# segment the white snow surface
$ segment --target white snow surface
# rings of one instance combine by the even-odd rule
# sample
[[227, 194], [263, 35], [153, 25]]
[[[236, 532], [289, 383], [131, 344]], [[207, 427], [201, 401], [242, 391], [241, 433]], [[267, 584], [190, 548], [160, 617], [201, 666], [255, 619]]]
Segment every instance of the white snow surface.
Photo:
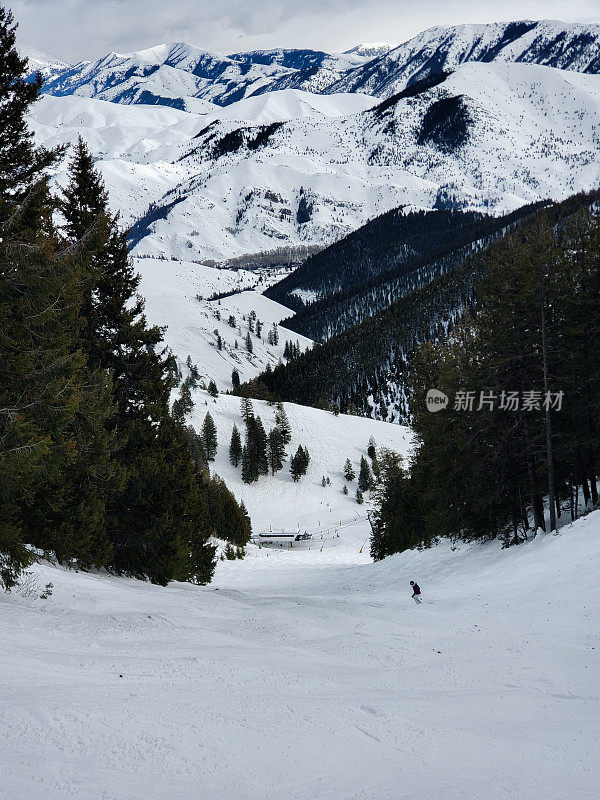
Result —
[[389, 97], [413, 82], [440, 71], [452, 71], [465, 62], [529, 63], [582, 72], [598, 73], [598, 43], [600, 39], [600, 26], [597, 22], [567, 23], [557, 20], [546, 19], [537, 21], [522, 20], [518, 21], [431, 27], [385, 53], [376, 61], [349, 72], [325, 90], [333, 92], [358, 90], [381, 97]]
[[[213, 583], [203, 588], [177, 583], [164, 588], [133, 580], [65, 571], [47, 565], [33, 567], [40, 586], [53, 582], [53, 595], [47, 600], [0, 594], [0, 716], [2, 721], [0, 798], [42, 800], [332, 800], [522, 800], [595, 800], [600, 790], [599, 629], [600, 511], [552, 534], [503, 552], [497, 543], [451, 546], [446, 540], [430, 550], [405, 552], [376, 564], [360, 563], [357, 554], [367, 532], [364, 520], [325, 545], [323, 552], [250, 548], [245, 561], [219, 562]], [[409, 579], [420, 582], [425, 603], [418, 608], [410, 598]]]

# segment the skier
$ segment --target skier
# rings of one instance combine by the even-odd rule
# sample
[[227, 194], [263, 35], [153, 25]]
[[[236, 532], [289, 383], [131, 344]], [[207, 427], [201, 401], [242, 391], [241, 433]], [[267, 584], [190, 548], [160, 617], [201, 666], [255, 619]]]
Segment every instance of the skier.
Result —
[[413, 589], [413, 594], [412, 596], [416, 604], [421, 604], [422, 602], [421, 595], [421, 591], [419, 586], [415, 581], [410, 581], [410, 584]]

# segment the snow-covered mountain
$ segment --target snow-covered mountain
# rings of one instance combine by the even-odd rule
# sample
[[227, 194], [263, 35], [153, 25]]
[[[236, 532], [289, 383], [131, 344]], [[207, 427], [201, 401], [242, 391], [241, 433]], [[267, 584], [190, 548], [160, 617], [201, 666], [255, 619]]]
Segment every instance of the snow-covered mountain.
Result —
[[28, 58], [28, 66], [31, 73], [40, 72], [44, 81], [46, 81], [60, 71], [68, 69], [69, 65], [67, 62], [32, 47], [20, 46], [19, 51], [20, 56]]
[[[326, 96], [293, 90], [284, 90], [242, 100], [223, 109], [205, 101], [203, 114], [189, 113], [162, 106], [122, 105], [90, 98], [44, 96], [35, 106], [30, 122], [38, 140], [50, 146], [73, 143], [81, 133], [92, 150], [106, 182], [114, 209], [120, 212], [124, 224], [131, 226], [142, 217], [147, 221], [149, 205], [163, 201], [169, 202], [182, 191], [181, 186], [195, 174], [196, 168], [185, 156], [193, 146], [199, 132], [212, 125], [231, 130], [259, 125], [279, 124], [294, 119], [316, 120], [341, 118], [373, 106], [374, 99], [360, 94]], [[225, 231], [211, 231], [212, 224], [220, 225], [223, 218], [219, 216], [211, 223], [209, 218], [203, 221], [203, 240], [217, 239], [217, 244], [203, 249], [204, 257], [220, 261], [225, 257], [260, 251], [260, 244], [249, 248], [235, 247], [235, 240]], [[151, 253], [191, 260], [198, 256], [181, 236], [182, 231], [172, 230], [174, 246], [173, 253], [163, 248]], [[234, 246], [224, 250], [218, 243], [223, 237], [232, 239]], [[66, 163], [62, 163], [56, 179], [61, 183], [65, 181]], [[197, 235], [195, 222], [190, 231], [193, 240]], [[218, 214], [217, 197], [212, 209]], [[247, 190], [257, 186], [254, 179]], [[286, 246], [287, 242], [279, 241], [275, 245]], [[271, 250], [274, 242], [268, 241]]]
[[[97, 96], [44, 96], [30, 118], [38, 141], [51, 145], [72, 142], [81, 133], [92, 150], [107, 185], [113, 207], [132, 230], [132, 243], [151, 322], [169, 325], [167, 340], [182, 361], [189, 353], [205, 379], [214, 379], [220, 388], [228, 388], [234, 365], [246, 380], [279, 361], [286, 338], [297, 338], [282, 332], [279, 346], [270, 346], [265, 333], [252, 354], [246, 353], [239, 331], [216, 319], [214, 304], [205, 299], [214, 293], [265, 287], [280, 274], [264, 267], [292, 262], [349, 233], [373, 217], [398, 206], [427, 209], [451, 205], [494, 212], [507, 211], [541, 198], [559, 199], [600, 183], [600, 77], [575, 71], [592, 70], [582, 44], [578, 62], [565, 52], [560, 69], [525, 63], [463, 63], [451, 74], [442, 73], [413, 84], [400, 95], [382, 101], [361, 92], [322, 94], [292, 88], [260, 92], [273, 79], [312, 70], [315, 77], [328, 61], [310, 51], [263, 51], [231, 57], [225, 70], [201, 78], [199, 51], [158, 47], [139, 55], [134, 71], [125, 57], [113, 57], [122, 72], [112, 83], [98, 63], [87, 67], [91, 82], [82, 79], [75, 91]], [[243, 71], [252, 95], [223, 106], [189, 94], [199, 79], [212, 86], [214, 100], [237, 69]], [[253, 310], [269, 325], [290, 315], [285, 307], [256, 308], [258, 295], [223, 300], [237, 320]], [[146, 85], [156, 79], [156, 90], [166, 93], [164, 77], [171, 74], [170, 97], [180, 109], [157, 103], [139, 103], [143, 71]], [[57, 171], [56, 182], [65, 183], [65, 163]], [[489, 59], [491, 50], [482, 47], [476, 53]], [[365, 47], [359, 57], [372, 56], [373, 48]], [[70, 77], [82, 74], [79, 64]], [[122, 92], [133, 91], [129, 103]]]
[[31, 118], [39, 139], [52, 143], [71, 140], [81, 131], [96, 154], [114, 202], [128, 225], [137, 221], [132, 234], [135, 255], [212, 263], [240, 257], [283, 263], [294, 248], [323, 246], [353, 230], [375, 215], [404, 204], [416, 208], [431, 208], [452, 202], [466, 208], [508, 211], [540, 198], [560, 199], [579, 190], [594, 188], [600, 180], [600, 77], [527, 64], [466, 63], [435, 85], [415, 85], [402, 96], [369, 109], [373, 99], [363, 95], [320, 96], [289, 90], [252, 98], [198, 116], [166, 108], [128, 107], [77, 98], [44, 98]]
[[287, 74], [283, 74], [272, 82], [256, 88], [252, 93], [257, 94], [286, 89], [298, 89], [318, 93], [323, 92], [341, 80], [350, 72], [367, 64], [391, 49], [389, 45], [364, 43], [360, 44], [341, 54], [331, 54], [307, 50], [274, 50], [237, 54], [229, 57], [244, 64], [278, 64], [290, 70]]
[[381, 46], [360, 48], [339, 55], [309, 50], [272, 50], [226, 55], [211, 53], [186, 43], [171, 43], [128, 54], [111, 53], [95, 61], [83, 61], [71, 66], [56, 68], [46, 75], [45, 93], [61, 96], [73, 94], [127, 104], [151, 104], [171, 106], [183, 110], [202, 112], [204, 108], [202, 100], [224, 106], [254, 94], [288, 88], [319, 92], [341, 79], [348, 71], [364, 65], [381, 53]]
[[537, 21], [523, 21], [482, 25], [461, 25], [454, 27], [434, 27], [423, 32], [364, 66], [354, 69], [323, 91], [330, 92], [358, 91], [384, 98], [390, 97], [412, 83], [442, 71], [451, 71], [468, 61], [535, 64], [592, 74], [600, 73], [600, 24], [587, 25], [547, 20]]
[[586, 25], [543, 20], [432, 28], [393, 49], [387, 44], [360, 44], [343, 53], [333, 54], [307, 49], [283, 49], [261, 50], [226, 55], [209, 52], [183, 42], [164, 44], [128, 54], [110, 53], [99, 59], [68, 65], [45, 57], [32, 60], [32, 68], [41, 68], [46, 82], [44, 92], [61, 96], [72, 94], [128, 104], [134, 103], [168, 105], [184, 110], [203, 112], [202, 99], [224, 106], [254, 94], [286, 89], [298, 89], [318, 93], [360, 92], [386, 98], [416, 81], [440, 71], [450, 71], [466, 61], [529, 63], [594, 74], [600, 72], [600, 25]]

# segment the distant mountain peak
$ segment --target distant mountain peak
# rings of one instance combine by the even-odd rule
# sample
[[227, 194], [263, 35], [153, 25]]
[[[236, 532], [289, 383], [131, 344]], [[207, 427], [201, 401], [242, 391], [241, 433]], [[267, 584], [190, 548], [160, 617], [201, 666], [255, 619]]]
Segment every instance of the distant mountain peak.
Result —
[[394, 48], [393, 45], [386, 43], [380, 43], [364, 42], [366, 43], [361, 43], [343, 52], [346, 54], [352, 54], [377, 57], [378, 56], [384, 55]]
[[19, 47], [19, 53], [21, 57], [28, 57], [29, 65], [32, 70], [43, 70], [49, 68], [67, 68], [69, 63], [54, 56], [48, 54], [36, 48], [27, 46]]

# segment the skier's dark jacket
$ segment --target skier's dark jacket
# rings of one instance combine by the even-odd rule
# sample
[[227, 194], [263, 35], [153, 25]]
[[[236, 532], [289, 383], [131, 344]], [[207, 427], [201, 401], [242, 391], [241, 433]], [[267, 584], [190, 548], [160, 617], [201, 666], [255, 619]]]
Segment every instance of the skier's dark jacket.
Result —
[[413, 587], [413, 596], [416, 595], [420, 595], [421, 593], [421, 591], [419, 585], [416, 583], [414, 583], [412, 589]]

